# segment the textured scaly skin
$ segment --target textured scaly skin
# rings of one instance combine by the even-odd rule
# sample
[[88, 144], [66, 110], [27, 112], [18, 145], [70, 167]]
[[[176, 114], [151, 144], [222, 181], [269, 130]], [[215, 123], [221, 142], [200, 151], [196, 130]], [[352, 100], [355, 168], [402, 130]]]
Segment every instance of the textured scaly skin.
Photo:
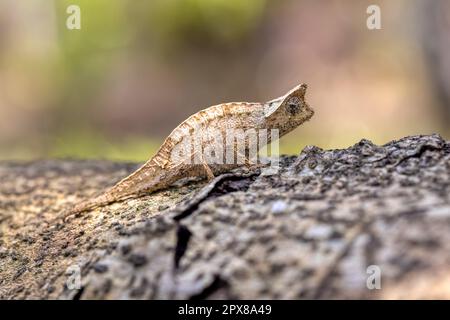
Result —
[[[280, 137], [291, 131], [312, 117], [314, 113], [304, 99], [306, 85], [302, 84], [296, 87], [283, 96], [265, 103], [232, 102], [216, 105], [200, 111], [191, 116], [174, 129], [161, 146], [155, 155], [141, 167], [133, 173], [119, 182], [103, 194], [93, 199], [81, 203], [73, 208], [66, 216], [91, 209], [124, 199], [154, 192], [168, 187], [181, 178], [192, 177], [207, 177], [207, 172], [204, 165], [192, 163], [188, 164], [177, 162], [171, 159], [172, 152], [183, 140], [187, 136], [200, 132], [202, 136], [206, 136], [214, 130], [220, 130], [225, 137], [227, 129], [278, 129]], [[215, 176], [241, 165], [235, 164], [213, 164], [207, 166]], [[202, 148], [208, 143], [207, 139], [204, 140]], [[195, 156], [192, 150], [184, 150]]]

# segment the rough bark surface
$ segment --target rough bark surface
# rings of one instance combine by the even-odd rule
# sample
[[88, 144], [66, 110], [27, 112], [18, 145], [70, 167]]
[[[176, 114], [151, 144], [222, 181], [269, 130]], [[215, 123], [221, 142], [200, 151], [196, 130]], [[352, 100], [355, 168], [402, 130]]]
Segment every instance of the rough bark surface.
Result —
[[[450, 298], [450, 144], [437, 135], [407, 137], [378, 147], [366, 139], [345, 150], [322, 150], [316, 147], [306, 147], [298, 156], [282, 157], [280, 172], [266, 176], [257, 171], [237, 171], [217, 177], [210, 183], [194, 181], [151, 195], [118, 203], [73, 217], [64, 223], [54, 219], [64, 209], [87, 197], [97, 194], [136, 168], [136, 164], [120, 164], [103, 161], [72, 161], [52, 160], [27, 163], [0, 162], [0, 299], [100, 299], [133, 298], [142, 299], [269, 298]], [[367, 286], [375, 283], [371, 274], [381, 270], [381, 289], [369, 290]], [[80, 289], [72, 289], [79, 271], [81, 283]]]

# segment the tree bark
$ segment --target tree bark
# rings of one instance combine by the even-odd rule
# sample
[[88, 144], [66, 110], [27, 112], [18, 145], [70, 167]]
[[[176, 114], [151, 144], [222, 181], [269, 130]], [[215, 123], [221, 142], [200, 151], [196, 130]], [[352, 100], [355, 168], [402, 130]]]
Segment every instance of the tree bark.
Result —
[[65, 222], [55, 219], [63, 210], [86, 198], [97, 194], [135, 169], [137, 165], [100, 161], [50, 160], [25, 163], [0, 162], [0, 299], [191, 299], [238, 298], [254, 299], [265, 298], [282, 299], [313, 298], [450, 298], [450, 144], [437, 135], [407, 137], [378, 147], [365, 139], [346, 150], [322, 150], [316, 147], [307, 147], [297, 156], [281, 156], [279, 172], [271, 175], [261, 174], [261, 170], [237, 170], [218, 177], [211, 182], [191, 181], [161, 192], [122, 202], [71, 217]]

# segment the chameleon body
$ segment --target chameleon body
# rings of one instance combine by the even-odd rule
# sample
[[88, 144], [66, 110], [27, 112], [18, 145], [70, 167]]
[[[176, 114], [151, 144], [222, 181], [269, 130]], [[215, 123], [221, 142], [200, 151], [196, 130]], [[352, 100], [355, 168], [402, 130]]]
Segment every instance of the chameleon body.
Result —
[[[108, 190], [104, 194], [75, 206], [70, 213], [77, 213], [88, 210], [114, 202], [167, 188], [179, 179], [189, 177], [206, 177], [211, 178], [215, 175], [225, 172], [243, 164], [209, 164], [190, 146], [183, 145], [185, 138], [195, 133], [200, 133], [202, 147], [206, 147], [213, 142], [204, 137], [232, 129], [239, 129], [243, 130], [254, 129], [278, 129], [280, 137], [291, 131], [312, 117], [314, 112], [305, 101], [306, 84], [300, 84], [279, 98], [263, 103], [234, 102], [215, 105], [194, 114], [177, 126], [165, 140], [155, 155], [141, 167]], [[190, 163], [173, 159], [173, 153], [177, 148], [187, 153], [190, 158], [200, 158], [200, 163], [194, 161]]]

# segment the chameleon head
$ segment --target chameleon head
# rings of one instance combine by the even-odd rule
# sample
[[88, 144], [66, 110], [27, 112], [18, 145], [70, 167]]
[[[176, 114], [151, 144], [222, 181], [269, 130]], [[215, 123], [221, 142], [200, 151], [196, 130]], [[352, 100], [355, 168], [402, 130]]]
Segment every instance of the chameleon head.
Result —
[[299, 125], [308, 120], [314, 115], [314, 111], [305, 100], [305, 96], [307, 85], [305, 84], [300, 84], [292, 89], [285, 95], [266, 103], [265, 108], [264, 117], [266, 122], [271, 124], [276, 127], [277, 125], [285, 128], [290, 131]]

